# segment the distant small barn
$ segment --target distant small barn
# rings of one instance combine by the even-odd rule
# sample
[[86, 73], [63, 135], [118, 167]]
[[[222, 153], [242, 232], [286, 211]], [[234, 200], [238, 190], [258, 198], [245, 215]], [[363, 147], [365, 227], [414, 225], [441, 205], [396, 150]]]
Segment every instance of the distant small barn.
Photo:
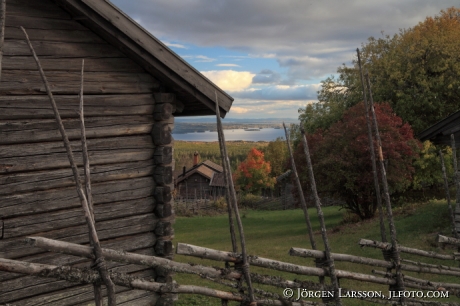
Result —
[[176, 196], [185, 199], [201, 199], [205, 198], [212, 199], [225, 195], [225, 186], [222, 166], [208, 160], [198, 163], [198, 153], [195, 151], [193, 167], [187, 170], [184, 166], [182, 173], [177, 178], [175, 184], [176, 192]]
[[[81, 244], [89, 243], [86, 223], [75, 188], [71, 170], [44, 87], [20, 26], [26, 28], [50, 83], [79, 165], [82, 165], [79, 126], [77, 116], [81, 61], [85, 58], [85, 117], [91, 166], [96, 225], [102, 246], [134, 252], [171, 258], [174, 214], [171, 205], [173, 182], [173, 144], [171, 133], [175, 116], [215, 115], [215, 95], [217, 94], [222, 116], [229, 112], [233, 99], [108, 1], [102, 0], [6, 0], [5, 40], [2, 47], [0, 96], [0, 257], [40, 263], [88, 267], [90, 262], [73, 256], [51, 253], [24, 245], [24, 237], [36, 235]], [[0, 272], [0, 305], [91, 305], [93, 301], [93, 286], [83, 286], [62, 281]], [[119, 287], [117, 294], [119, 305], [166, 305], [165, 298], [155, 293]], [[111, 264], [109, 268], [136, 276], [151, 278], [162, 283], [171, 277], [159, 269], [155, 270], [135, 265]]]

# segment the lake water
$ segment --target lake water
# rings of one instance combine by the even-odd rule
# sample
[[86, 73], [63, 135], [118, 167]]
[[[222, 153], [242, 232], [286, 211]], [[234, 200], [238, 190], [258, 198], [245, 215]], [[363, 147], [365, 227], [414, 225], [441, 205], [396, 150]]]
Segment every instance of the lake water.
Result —
[[[228, 129], [224, 130], [225, 141], [235, 141], [239, 140], [248, 141], [274, 141], [276, 138], [281, 137], [285, 138], [284, 129], [264, 128], [257, 131], [247, 131], [243, 129], [234, 129], [232, 130]], [[199, 132], [180, 134], [172, 134], [175, 140], [190, 141], [202, 141], [207, 142], [218, 141], [217, 132], [205, 131], [207, 132]]]

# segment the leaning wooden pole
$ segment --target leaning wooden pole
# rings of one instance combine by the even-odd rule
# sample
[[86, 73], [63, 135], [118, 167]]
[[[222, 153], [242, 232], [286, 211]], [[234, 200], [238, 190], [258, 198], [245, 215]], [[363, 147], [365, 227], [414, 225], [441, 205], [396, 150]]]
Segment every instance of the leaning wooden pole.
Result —
[[0, 80], [1, 82], [2, 70], [3, 53], [4, 41], [5, 32], [6, 8], [6, 0], [1, 0], [0, 3]]
[[286, 138], [286, 142], [288, 149], [290, 157], [291, 165], [299, 195], [301, 205], [304, 213], [304, 217], [306, 222], [308, 233], [312, 249], [315, 250], [317, 249], [315, 239], [313, 233], [312, 227], [304, 195], [301, 184], [296, 167], [294, 158], [290, 143], [290, 138], [285, 124], [283, 121], [283, 126], [285, 133]]
[[451, 139], [451, 143], [453, 160], [454, 172], [454, 176], [456, 188], [456, 203], [455, 210], [460, 210], [460, 174], [458, 170], [457, 157], [456, 148], [456, 144], [454, 134], [450, 134]]
[[232, 204], [236, 219], [238, 227], [240, 238], [242, 252], [243, 262], [243, 271], [248, 287], [248, 293], [250, 302], [250, 306], [254, 306], [258, 304], [255, 301], [254, 295], [254, 291], [252, 285], [250, 274], [250, 270], [247, 255], [243, 225], [241, 220], [237, 203], [237, 198], [233, 182], [230, 164], [226, 148], [225, 139], [222, 126], [220, 115], [220, 111], [217, 96], [216, 94], [216, 111], [217, 129], [221, 136], [219, 140], [219, 145], [223, 147], [224, 157], [226, 168], [224, 168], [224, 174], [227, 178], [230, 194], [229, 192], [230, 203]]
[[439, 150], [439, 154], [441, 162], [442, 172], [443, 174], [444, 186], [446, 194], [446, 198], [448, 203], [448, 207], [451, 219], [452, 233], [456, 239], [458, 236], [457, 232], [455, 228], [455, 219], [454, 214], [451, 203], [449, 188], [448, 183], [448, 179], [447, 177], [445, 164], [443, 155], [441, 150]]
[[[82, 152], [84, 168], [85, 188], [85, 194], [88, 202], [89, 208], [93, 222], [95, 221], [91, 188], [90, 169], [89, 157], [87, 148], [86, 133], [84, 118], [84, 106], [83, 108], [84, 100], [84, 59], [82, 60], [81, 77], [80, 91], [79, 98], [80, 98], [79, 111], [81, 134]], [[95, 306], [103, 306], [103, 299], [102, 288], [100, 283], [94, 282], [93, 286], [95, 301]], [[94, 248], [94, 241], [91, 235], [89, 235], [90, 245]], [[91, 265], [95, 265], [97, 264], [94, 259]]]
[[358, 65], [360, 73], [360, 77], [363, 90], [363, 97], [365, 108], [365, 114], [368, 131], [368, 137], [372, 168], [375, 192], [376, 192], [377, 205], [379, 216], [380, 227], [381, 237], [383, 242], [387, 242], [386, 231], [384, 221], [384, 216], [382, 204], [381, 194], [378, 176], [376, 161], [374, 143], [372, 133], [372, 125], [371, 121], [369, 117], [369, 105], [366, 92], [363, 74], [362, 70], [361, 63], [359, 48], [357, 48]]
[[[374, 127], [376, 137], [378, 145], [379, 158], [380, 168], [384, 193], [384, 197], [386, 202], [387, 214], [389, 223], [390, 233], [392, 248], [392, 259], [395, 265], [396, 280], [396, 284], [395, 291], [404, 291], [404, 283], [403, 276], [401, 270], [401, 263], [399, 247], [397, 243], [397, 238], [396, 229], [392, 213], [391, 200], [390, 200], [388, 183], [386, 174], [386, 170], [384, 166], [384, 161], [383, 157], [382, 144], [379, 132], [374, 106], [372, 93], [371, 86], [368, 74], [366, 71], [366, 78], [369, 92], [370, 102], [370, 106]], [[401, 297], [401, 302], [402, 304], [405, 298]]]
[[58, 126], [61, 135], [64, 143], [73, 174], [76, 185], [77, 193], [80, 199], [81, 204], [84, 211], [85, 218], [88, 226], [89, 232], [94, 242], [94, 251], [96, 259], [96, 265], [107, 288], [108, 296], [108, 306], [116, 306], [116, 299], [115, 286], [111, 280], [106, 267], [104, 259], [102, 255], [102, 251], [94, 223], [86, 196], [80, 181], [78, 171], [70, 144], [69, 140], [66, 133], [50, 87], [38, 58], [27, 34], [24, 28], [20, 27], [25, 35], [27, 43], [32, 53], [39, 70], [39, 72], [44, 83]]
[[306, 157], [311, 188], [315, 203], [320, 223], [323, 242], [325, 247], [325, 251], [326, 263], [329, 269], [329, 273], [334, 292], [334, 299], [337, 305], [342, 305], [339, 292], [339, 282], [337, 276], [335, 272], [335, 265], [327, 235], [326, 226], [319, 196], [318, 196], [314, 174], [307, 139], [303, 127], [301, 127], [302, 139], [303, 144], [304, 148], [304, 152]]
[[[232, 246], [232, 251], [237, 254], [238, 250], [236, 238], [235, 229], [233, 218], [232, 208], [235, 205], [229, 202], [233, 199], [230, 199], [230, 192], [228, 178], [226, 174], [229, 172], [225, 158], [227, 156], [226, 147], [221, 145], [220, 146], [220, 150], [222, 163], [224, 174], [224, 180], [226, 191], [227, 208], [228, 210], [229, 224]], [[218, 140], [220, 145], [222, 141], [223, 134], [220, 129], [218, 129]], [[218, 99], [216, 91], [215, 95], [216, 97], [216, 102]]]

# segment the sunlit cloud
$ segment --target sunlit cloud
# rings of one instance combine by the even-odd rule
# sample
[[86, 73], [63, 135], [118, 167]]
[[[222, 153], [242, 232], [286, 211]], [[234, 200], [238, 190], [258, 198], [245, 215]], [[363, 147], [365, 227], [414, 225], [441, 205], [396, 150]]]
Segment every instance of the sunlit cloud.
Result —
[[226, 91], [238, 92], [247, 88], [251, 85], [254, 74], [246, 71], [222, 70], [218, 71], [204, 71], [201, 73], [212, 81], [218, 86], [222, 89]]
[[249, 109], [241, 107], [235, 106], [234, 106], [231, 108], [231, 112], [239, 114], [243, 114], [249, 112]]

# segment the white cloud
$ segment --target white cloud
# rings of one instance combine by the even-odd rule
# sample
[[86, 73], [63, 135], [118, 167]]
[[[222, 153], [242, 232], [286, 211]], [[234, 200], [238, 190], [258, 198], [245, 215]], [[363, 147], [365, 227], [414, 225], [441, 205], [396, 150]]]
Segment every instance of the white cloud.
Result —
[[212, 62], [216, 61], [216, 59], [208, 57], [209, 56], [201, 55], [182, 55], [184, 56], [180, 56], [185, 59], [189, 59], [195, 62]]
[[254, 74], [246, 71], [222, 70], [218, 71], [202, 71], [201, 73], [211, 80], [218, 86], [222, 89], [226, 91], [233, 91], [237, 92], [243, 90], [247, 88], [251, 85]]
[[175, 48], [186, 49], [188, 48], [184, 45], [175, 43], [164, 42], [165, 45], [171, 48]]

